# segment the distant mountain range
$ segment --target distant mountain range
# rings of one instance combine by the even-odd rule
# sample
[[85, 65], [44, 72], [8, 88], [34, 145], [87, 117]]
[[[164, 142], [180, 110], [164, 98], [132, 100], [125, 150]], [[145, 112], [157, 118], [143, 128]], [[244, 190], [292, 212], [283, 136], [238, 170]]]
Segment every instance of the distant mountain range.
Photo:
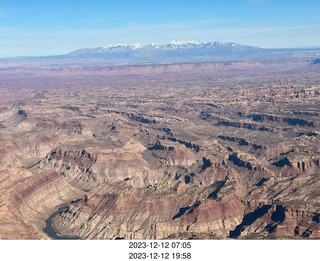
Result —
[[240, 52], [250, 52], [260, 50], [262, 49], [260, 48], [232, 43], [223, 43], [218, 41], [214, 42], [203, 43], [198, 41], [172, 41], [167, 44], [124, 44], [108, 45], [104, 47], [80, 49], [67, 54], [73, 56], [102, 55], [106, 55], [115, 54], [117, 55], [125, 53], [131, 55], [136, 55], [147, 56], [151, 54], [158, 55], [160, 54], [165, 55], [179, 55], [183, 54], [192, 56], [196, 54], [203, 55], [212, 55], [212, 53], [223, 54], [221, 53]]
[[263, 49], [251, 46], [241, 45], [234, 43], [223, 43], [218, 41], [214, 42], [203, 43], [198, 41], [173, 41], [166, 44], [124, 44], [108, 45], [104, 47], [80, 49], [67, 54], [68, 57], [79, 58], [96, 58], [114, 61], [131, 62], [164, 62], [168, 61], [172, 62], [177, 61], [215, 60], [234, 59], [244, 57], [251, 57], [261, 52]]
[[170, 43], [164, 44], [124, 44], [108, 45], [104, 47], [90, 48], [81, 49], [71, 52], [65, 56], [69, 57], [81, 59], [85, 58], [90, 59], [94, 58], [98, 59], [102, 59], [106, 61], [123, 62], [165, 62], [200, 61], [219, 61], [244, 60], [276, 58], [301, 57], [312, 57], [316, 55], [314, 52], [320, 53], [320, 48], [306, 48], [284, 49], [265, 49], [252, 46], [238, 44], [233, 42], [223, 43], [218, 41], [205, 43], [197, 41], [171, 41]]
[[[273, 59], [287, 59], [293, 58], [308, 59], [312, 60], [320, 56], [320, 48], [302, 48], [280, 49], [265, 49], [252, 46], [238, 44], [233, 42], [223, 43], [218, 41], [205, 43], [197, 41], [171, 41], [170, 43], [162, 44], [124, 44], [108, 45], [103, 47], [79, 49], [64, 55], [40, 57], [14, 58], [15, 63], [21, 61], [24, 63], [38, 63], [50, 65], [83, 64], [89, 65], [92, 64], [133, 64], [156, 63], [195, 62], [237, 61], [250, 60]], [[7, 58], [5, 59], [0, 59], [0, 62], [8, 61], [13, 58]]]

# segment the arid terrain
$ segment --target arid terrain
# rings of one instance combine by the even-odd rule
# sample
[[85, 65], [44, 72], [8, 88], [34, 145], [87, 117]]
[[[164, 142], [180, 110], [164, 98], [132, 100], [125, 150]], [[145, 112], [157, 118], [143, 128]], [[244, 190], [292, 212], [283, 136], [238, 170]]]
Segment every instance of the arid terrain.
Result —
[[302, 58], [277, 60], [129, 65], [68, 65], [60, 66], [1, 64], [0, 69], [0, 239], [38, 239], [63, 238], [98, 239], [289, 239], [320, 238], [320, 63], [313, 64]]

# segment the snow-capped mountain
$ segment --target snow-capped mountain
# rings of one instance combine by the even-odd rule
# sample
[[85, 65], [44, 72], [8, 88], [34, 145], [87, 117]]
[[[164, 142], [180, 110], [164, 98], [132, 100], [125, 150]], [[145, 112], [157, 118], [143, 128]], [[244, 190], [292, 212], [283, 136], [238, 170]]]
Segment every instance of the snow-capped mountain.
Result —
[[142, 44], [138, 43], [134, 44], [125, 44], [107, 45], [103, 47], [79, 49], [68, 54], [67, 57], [80, 58], [97, 58], [115, 62], [146, 62], [187, 61], [200, 60], [198, 61], [209, 60], [218, 60], [239, 59], [242, 57], [249, 57], [258, 53], [261, 49], [256, 47], [241, 45], [234, 43], [223, 43], [218, 41], [205, 43], [200, 42], [195, 40], [196, 41], [173, 41], [163, 44]]
[[122, 52], [128, 51], [132, 51], [137, 50], [141, 51], [146, 50], [179, 50], [198, 49], [215, 50], [213, 49], [219, 50], [223, 49], [228, 50], [239, 51], [254, 50], [258, 50], [259, 48], [250, 46], [235, 44], [237, 43], [224, 43], [217, 41], [213, 42], [203, 43], [195, 40], [193, 41], [171, 41], [170, 43], [162, 44], [154, 44], [156, 43], [148, 44], [142, 44], [138, 43], [134, 44], [123, 44], [107, 45], [103, 47], [91, 48], [79, 49], [68, 54], [71, 55], [81, 54], [104, 53], [115, 52], [124, 51]]

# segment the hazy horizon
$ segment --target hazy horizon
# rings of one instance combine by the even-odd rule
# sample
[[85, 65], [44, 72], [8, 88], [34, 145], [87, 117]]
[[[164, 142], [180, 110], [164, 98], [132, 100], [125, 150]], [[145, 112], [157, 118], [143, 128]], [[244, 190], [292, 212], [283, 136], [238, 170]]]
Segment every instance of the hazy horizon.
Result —
[[[0, 59], [13, 59], [18, 58], [16, 59], [22, 58], [20, 59], [27, 58], [37, 58], [55, 56], [66, 55], [74, 51], [85, 49], [99, 48], [107, 46], [108, 45], [106, 45], [102, 46], [88, 47], [85, 46], [81, 48], [73, 50], [72, 50], [69, 52], [63, 53], [36, 55], [28, 55], [16, 56], [12, 56], [0, 57]], [[313, 48], [317, 49], [319, 48], [320, 50], [320, 46], [301, 46], [291, 47], [271, 48], [263, 48], [259, 46], [253, 46], [251, 47], [255, 47], [263, 49], [280, 49], [278, 50], [284, 49], [282, 50], [289, 49], [313, 49]], [[129, 45], [139, 44], [144, 45], [158, 44], [159, 45], [164, 44], [168, 44], [173, 41], [175, 41], [176, 40], [172, 40], [172, 41], [164, 43], [135, 43], [131, 44], [131, 42]], [[120, 42], [122, 43], [118, 43], [119, 45], [124, 44], [124, 45], [128, 43]], [[204, 42], [204, 44], [208, 43], [210, 42]], [[198, 41], [196, 40], [189, 40], [192, 41]], [[212, 43], [217, 41], [209, 41], [212, 42]], [[222, 42], [220, 41], [216, 40], [218, 41], [216, 42]], [[235, 43], [237, 42], [232, 42]]]

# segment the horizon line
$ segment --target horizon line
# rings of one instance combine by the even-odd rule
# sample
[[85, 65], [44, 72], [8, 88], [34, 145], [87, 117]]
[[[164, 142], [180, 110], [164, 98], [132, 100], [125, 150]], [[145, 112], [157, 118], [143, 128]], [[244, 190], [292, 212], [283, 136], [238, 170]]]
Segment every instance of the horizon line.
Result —
[[142, 43], [136, 42], [138, 43], [132, 43], [128, 44], [126, 43], [108, 44], [103, 46], [91, 47], [85, 47], [73, 50], [65, 53], [57, 54], [32, 55], [28, 55], [10, 56], [0, 57], [0, 60], [7, 59], [21, 59], [38, 58], [42, 58], [56, 56], [63, 56], [76, 51], [81, 50], [87, 49], [104, 48], [115, 46], [127, 45], [128, 46], [141, 45], [145, 46], [154, 45], [161, 45], [179, 43], [193, 43], [197, 42], [197, 44], [203, 44], [214, 43], [219, 42], [225, 44], [232, 43], [237, 44], [241, 46], [245, 46], [258, 48], [264, 50], [280, 50], [301, 49], [320, 49], [320, 45], [318, 46], [307, 46], [285, 47], [273, 47], [269, 48], [246, 44], [239, 44], [235, 42], [231, 41], [226, 42], [216, 41], [203, 42], [196, 40], [183, 40], [179, 41], [175, 40], [171, 40], [170, 42], [162, 43]]

